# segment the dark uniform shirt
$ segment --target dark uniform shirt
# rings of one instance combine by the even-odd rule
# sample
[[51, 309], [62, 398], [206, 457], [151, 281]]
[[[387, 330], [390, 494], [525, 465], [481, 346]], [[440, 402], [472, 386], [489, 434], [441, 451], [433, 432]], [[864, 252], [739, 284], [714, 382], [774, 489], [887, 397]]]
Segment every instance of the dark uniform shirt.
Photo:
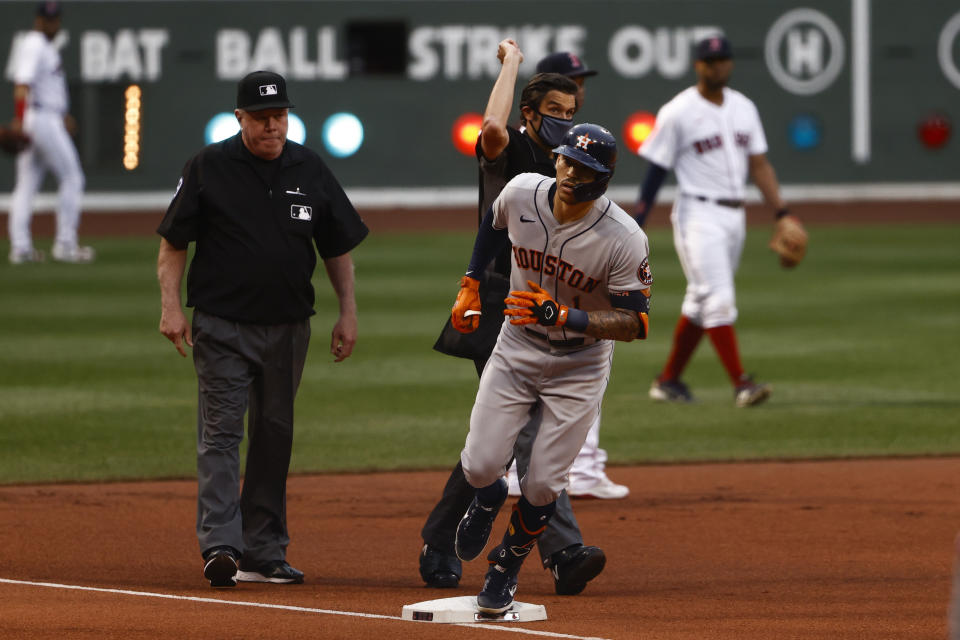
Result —
[[206, 147], [186, 163], [177, 191], [157, 232], [180, 251], [195, 240], [196, 249], [187, 278], [187, 305], [208, 313], [237, 321], [258, 324], [276, 324], [301, 320], [313, 314], [315, 296], [311, 278], [316, 266], [316, 251], [325, 259], [343, 255], [358, 245], [369, 232], [330, 170], [315, 152], [288, 140], [279, 159], [272, 161], [261, 160], [247, 150], [239, 135]]
[[[466, 334], [460, 333], [454, 329], [449, 319], [433, 348], [443, 353], [475, 360], [479, 373], [493, 349], [504, 321], [504, 299], [508, 294], [512, 255], [511, 248], [508, 244], [488, 267], [480, 283], [479, 292], [483, 312], [476, 331]], [[556, 171], [552, 157], [523, 132], [508, 126], [508, 144], [494, 160], [485, 159], [479, 139], [475, 148], [479, 164], [479, 191], [478, 210], [480, 223], [487, 210], [501, 192], [509, 180], [522, 173], [540, 173], [546, 176], [556, 176]]]
[[[508, 126], [508, 143], [499, 156], [491, 161], [485, 159], [479, 139], [475, 149], [480, 168], [479, 181], [479, 221], [481, 221], [489, 208], [509, 181], [521, 173], [538, 173], [550, 177], [555, 177], [556, 170], [553, 158], [523, 132]], [[494, 261], [491, 268], [497, 273], [509, 277], [511, 267], [510, 262], [511, 255], [509, 246]]]
[[484, 157], [479, 139], [475, 149], [480, 166], [479, 203], [479, 215], [481, 220], [490, 206], [503, 189], [508, 181], [522, 173], [538, 173], [550, 177], [555, 177], [556, 173], [554, 161], [552, 157], [523, 132], [508, 126], [508, 143], [499, 156], [491, 161]]

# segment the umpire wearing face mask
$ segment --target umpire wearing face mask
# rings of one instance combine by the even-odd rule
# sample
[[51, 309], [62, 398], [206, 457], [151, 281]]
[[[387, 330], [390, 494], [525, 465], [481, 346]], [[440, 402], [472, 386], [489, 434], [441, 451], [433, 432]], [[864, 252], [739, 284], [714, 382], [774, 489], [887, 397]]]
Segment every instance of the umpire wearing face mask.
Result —
[[572, 123], [570, 119], [561, 118], [542, 113], [538, 111], [536, 114], [539, 118], [539, 124], [536, 119], [529, 120], [528, 125], [533, 131], [540, 142], [551, 149], [560, 145], [566, 132], [570, 129]]

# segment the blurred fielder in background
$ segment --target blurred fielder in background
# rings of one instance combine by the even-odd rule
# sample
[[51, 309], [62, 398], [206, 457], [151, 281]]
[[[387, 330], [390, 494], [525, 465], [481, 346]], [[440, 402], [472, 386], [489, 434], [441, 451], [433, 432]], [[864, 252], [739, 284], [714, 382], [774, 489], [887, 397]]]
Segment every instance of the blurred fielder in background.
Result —
[[567, 77], [574, 81], [578, 85], [577, 104], [578, 110], [583, 108], [585, 97], [585, 78], [597, 75], [598, 71], [589, 69], [579, 57], [571, 52], [562, 51], [553, 53], [545, 57], [538, 62], [536, 68], [536, 73], [558, 73]]
[[37, 7], [33, 30], [24, 36], [15, 53], [14, 72], [14, 115], [10, 129], [26, 134], [30, 142], [16, 157], [16, 183], [11, 200], [9, 222], [11, 245], [9, 260], [12, 264], [43, 261], [45, 255], [33, 246], [30, 228], [32, 213], [32, 201], [48, 169], [53, 172], [59, 183], [59, 200], [56, 216], [56, 235], [51, 254], [54, 260], [72, 263], [88, 263], [94, 259], [95, 253], [91, 247], [78, 245], [78, 235], [84, 179], [77, 151], [68, 131], [75, 129], [75, 123], [68, 113], [68, 93], [60, 54], [53, 40], [60, 29], [61, 9], [59, 2], [41, 2]]
[[653, 130], [639, 151], [650, 163], [635, 213], [641, 227], [670, 168], [676, 171], [678, 190], [671, 217], [675, 247], [687, 282], [680, 318], [675, 328], [671, 353], [660, 375], [652, 383], [649, 394], [654, 401], [690, 403], [694, 398], [680, 377], [704, 333], [708, 335], [733, 385], [736, 407], [750, 407], [768, 399], [772, 387], [755, 381], [742, 367], [734, 324], [737, 318], [734, 280], [746, 236], [745, 183], [749, 173], [767, 203], [776, 210], [778, 235], [787, 224], [800, 224], [789, 214], [780, 195], [776, 173], [766, 157], [767, 143], [756, 105], [743, 94], [726, 86], [733, 68], [731, 45], [725, 37], [715, 36], [698, 43], [695, 65], [697, 84], [682, 91], [659, 110]]

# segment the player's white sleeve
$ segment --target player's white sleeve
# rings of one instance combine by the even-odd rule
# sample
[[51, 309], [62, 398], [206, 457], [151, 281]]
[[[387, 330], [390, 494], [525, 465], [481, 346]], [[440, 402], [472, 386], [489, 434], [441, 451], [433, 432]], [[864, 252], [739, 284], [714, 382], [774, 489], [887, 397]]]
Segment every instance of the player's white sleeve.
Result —
[[42, 42], [36, 38], [31, 33], [21, 38], [15, 54], [16, 63], [13, 72], [12, 77], [14, 84], [32, 85], [35, 79], [40, 59]]
[[653, 129], [640, 148], [639, 154], [649, 161], [658, 165], [669, 169], [673, 168], [677, 153], [677, 135], [675, 123], [675, 119], [672, 114], [672, 110], [667, 107], [670, 105], [665, 105], [658, 112]]
[[750, 110], [752, 113], [752, 118], [753, 122], [751, 128], [748, 152], [749, 155], [757, 155], [766, 153], [768, 149], [767, 142], [759, 113], [755, 104], [749, 100]]

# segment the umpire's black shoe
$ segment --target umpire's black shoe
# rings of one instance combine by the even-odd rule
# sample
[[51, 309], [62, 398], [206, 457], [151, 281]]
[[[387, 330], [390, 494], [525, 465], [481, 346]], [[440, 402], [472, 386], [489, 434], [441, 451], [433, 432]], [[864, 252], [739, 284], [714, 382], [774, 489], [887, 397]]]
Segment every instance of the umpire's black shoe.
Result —
[[463, 561], [470, 561], [476, 558], [484, 549], [488, 541], [494, 522], [499, 511], [506, 499], [508, 490], [506, 481], [502, 477], [497, 481], [502, 484], [503, 498], [495, 506], [487, 506], [481, 505], [475, 496], [458, 526], [455, 541], [455, 551], [458, 558]]
[[599, 548], [594, 546], [574, 545], [551, 555], [544, 563], [550, 569], [554, 579], [555, 590], [558, 595], [577, 595], [583, 591], [587, 583], [601, 573], [605, 565], [605, 553]]
[[203, 555], [204, 561], [203, 576], [210, 581], [211, 588], [228, 588], [237, 586], [238, 561], [239, 553], [230, 546], [218, 546], [207, 550]]
[[443, 551], [424, 543], [419, 559], [419, 568], [420, 574], [427, 587], [434, 588], [457, 588], [462, 574], [462, 565], [460, 559], [455, 554]]
[[488, 614], [500, 614], [508, 610], [512, 606], [518, 583], [518, 574], [522, 564], [522, 557], [512, 567], [504, 566], [498, 562], [502, 545], [498, 545], [488, 556], [490, 567], [486, 574], [483, 587], [477, 598], [477, 607], [480, 612]]
[[277, 560], [255, 567], [251, 567], [241, 563], [240, 569], [237, 573], [237, 580], [244, 582], [254, 582], [284, 584], [301, 584], [304, 580], [304, 573], [292, 567], [285, 560]]

